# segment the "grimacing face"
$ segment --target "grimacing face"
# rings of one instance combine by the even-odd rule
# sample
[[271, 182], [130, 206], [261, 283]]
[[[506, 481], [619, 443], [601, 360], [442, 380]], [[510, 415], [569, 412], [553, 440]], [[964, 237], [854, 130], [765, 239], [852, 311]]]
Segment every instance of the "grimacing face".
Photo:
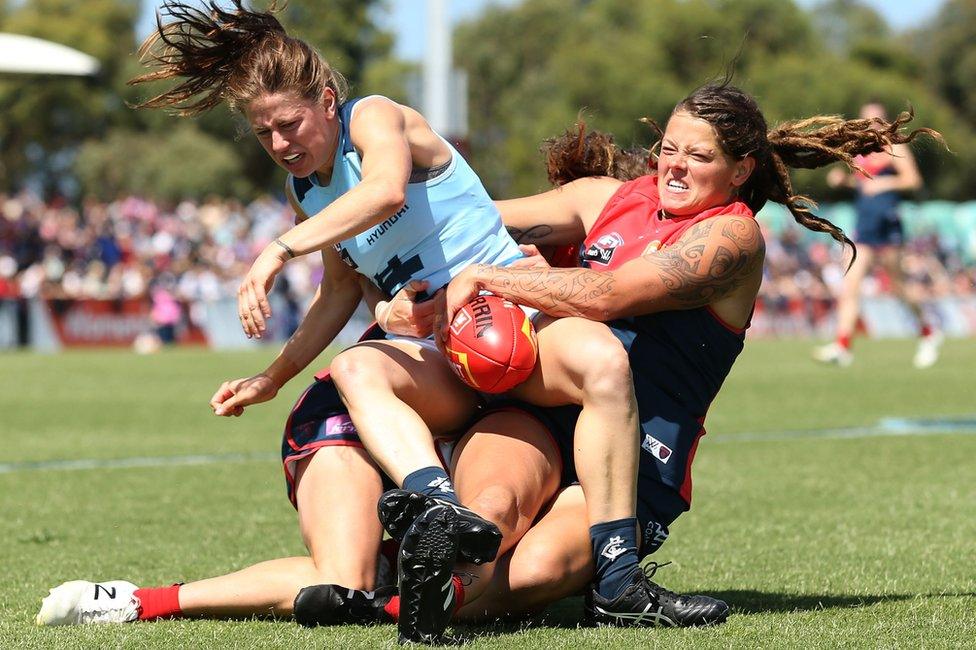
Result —
[[658, 184], [661, 208], [668, 214], [674, 216], [690, 216], [708, 209], [731, 203], [734, 199], [736, 189], [746, 182], [755, 165], [755, 159], [749, 156], [741, 160], [736, 160], [727, 155], [721, 148], [714, 128], [706, 121], [683, 111], [676, 111], [669, 119], [662, 140], [657, 164]]
[[253, 132], [264, 149], [278, 165], [296, 177], [303, 178], [321, 170], [330, 174], [338, 139], [339, 123], [337, 117], [337, 105], [334, 93], [327, 87], [322, 102], [313, 102], [289, 92], [262, 95], [248, 103], [244, 111]]

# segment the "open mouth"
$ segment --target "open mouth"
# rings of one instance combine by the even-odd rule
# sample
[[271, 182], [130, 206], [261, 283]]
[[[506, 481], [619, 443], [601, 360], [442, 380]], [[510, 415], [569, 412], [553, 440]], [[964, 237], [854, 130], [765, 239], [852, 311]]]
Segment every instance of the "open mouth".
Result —
[[666, 186], [670, 192], [677, 193], [682, 193], [688, 191], [688, 185], [684, 182], [672, 179], [668, 181]]
[[292, 165], [302, 158], [304, 154], [300, 153], [297, 153], [282, 157], [283, 162], [287, 165]]

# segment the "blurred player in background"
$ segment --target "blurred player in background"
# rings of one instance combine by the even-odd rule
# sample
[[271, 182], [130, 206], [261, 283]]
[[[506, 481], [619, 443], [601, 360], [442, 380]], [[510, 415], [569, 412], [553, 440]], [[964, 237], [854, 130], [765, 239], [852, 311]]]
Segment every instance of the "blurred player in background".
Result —
[[[910, 148], [904, 143], [892, 145], [886, 150], [856, 157], [854, 174], [836, 167], [828, 173], [827, 180], [832, 187], [850, 186], [856, 190], [856, 224], [854, 239], [858, 246], [856, 259], [846, 273], [837, 305], [836, 341], [816, 349], [813, 355], [816, 360], [845, 367], [853, 363], [852, 342], [860, 315], [861, 291], [864, 278], [879, 264], [890, 280], [892, 290], [910, 309], [918, 323], [920, 338], [913, 361], [916, 368], [928, 368], [936, 362], [944, 336], [935, 324], [930, 322], [917, 295], [906, 291], [901, 257], [904, 235], [899, 209], [902, 194], [921, 189], [922, 179]], [[888, 118], [881, 103], [869, 102], [860, 109], [860, 118], [869, 121], [873, 128], [881, 128]]]

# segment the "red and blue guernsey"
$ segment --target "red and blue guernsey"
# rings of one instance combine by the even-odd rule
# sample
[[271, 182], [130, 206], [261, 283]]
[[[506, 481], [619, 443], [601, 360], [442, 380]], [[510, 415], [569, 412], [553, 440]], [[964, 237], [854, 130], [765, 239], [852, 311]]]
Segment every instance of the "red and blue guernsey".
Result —
[[[745, 330], [726, 324], [708, 307], [659, 312], [612, 321], [608, 324], [629, 351], [641, 423], [641, 455], [638, 493], [642, 482], [650, 480], [660, 482], [678, 491], [685, 502], [690, 504], [692, 483], [690, 469], [699, 439], [705, 433], [703, 423], [707, 410], [743, 347]], [[644, 176], [623, 184], [607, 203], [580, 249], [580, 265], [595, 270], [615, 270], [628, 261], [671, 245], [690, 227], [704, 220], [721, 215], [754, 216], [749, 207], [739, 202], [707, 210], [693, 216], [662, 218], [656, 176]]]

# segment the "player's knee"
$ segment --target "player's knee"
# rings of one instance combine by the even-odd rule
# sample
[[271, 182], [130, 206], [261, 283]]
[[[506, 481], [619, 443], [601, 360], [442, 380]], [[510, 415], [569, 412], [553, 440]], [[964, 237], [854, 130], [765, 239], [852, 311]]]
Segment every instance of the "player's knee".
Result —
[[518, 495], [514, 489], [506, 485], [491, 485], [480, 491], [474, 498], [469, 500], [465, 505], [498, 526], [504, 535], [510, 534], [517, 526], [519, 521]]
[[608, 331], [605, 336], [594, 337], [585, 344], [584, 356], [580, 357], [587, 361], [583, 374], [583, 391], [585, 396], [592, 399], [605, 399], [618, 400], [622, 396], [629, 395], [632, 389], [632, 378], [628, 353], [620, 341]]
[[342, 392], [343, 396], [354, 395], [363, 389], [383, 383], [385, 376], [384, 369], [377, 356], [373, 351], [354, 347], [342, 352], [333, 359], [330, 365], [331, 376], [337, 388]]

